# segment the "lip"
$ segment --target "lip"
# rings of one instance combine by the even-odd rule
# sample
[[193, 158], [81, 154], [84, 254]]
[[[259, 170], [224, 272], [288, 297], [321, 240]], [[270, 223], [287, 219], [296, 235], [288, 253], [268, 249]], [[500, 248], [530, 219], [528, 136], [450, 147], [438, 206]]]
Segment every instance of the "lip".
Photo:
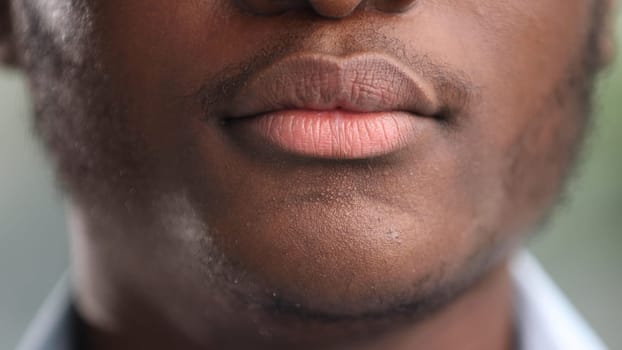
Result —
[[375, 157], [395, 152], [416, 141], [418, 125], [424, 118], [429, 119], [438, 113], [439, 106], [434, 89], [408, 68], [389, 57], [377, 54], [364, 54], [342, 57], [329, 56], [317, 54], [303, 54], [285, 58], [250, 77], [233, 97], [227, 112], [227, 123], [238, 127], [233, 128], [255, 147], [266, 147], [306, 157], [337, 159], [358, 159]]

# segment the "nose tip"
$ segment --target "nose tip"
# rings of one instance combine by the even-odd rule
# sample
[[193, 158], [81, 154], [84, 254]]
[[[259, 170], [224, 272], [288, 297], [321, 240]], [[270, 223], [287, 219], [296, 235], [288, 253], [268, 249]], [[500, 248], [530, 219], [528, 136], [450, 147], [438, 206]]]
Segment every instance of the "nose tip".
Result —
[[318, 15], [329, 18], [342, 18], [350, 15], [364, 2], [380, 11], [387, 12], [403, 12], [410, 8], [417, 0], [236, 0], [237, 3], [247, 10], [260, 15], [269, 15], [281, 13], [289, 10], [305, 8], [311, 7]]
[[309, 0], [309, 2], [315, 11], [320, 15], [325, 17], [336, 18], [342, 18], [350, 15], [361, 2], [361, 0], [340, 0], [342, 1], [334, 0]]

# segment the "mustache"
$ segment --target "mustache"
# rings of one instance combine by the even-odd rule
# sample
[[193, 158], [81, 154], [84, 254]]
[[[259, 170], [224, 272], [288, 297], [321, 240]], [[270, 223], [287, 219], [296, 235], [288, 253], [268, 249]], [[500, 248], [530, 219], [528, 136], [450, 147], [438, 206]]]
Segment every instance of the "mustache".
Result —
[[274, 39], [250, 56], [238, 62], [233, 62], [217, 72], [202, 79], [199, 87], [191, 95], [201, 105], [202, 117], [205, 121], [226, 118], [225, 106], [230, 103], [235, 96], [250, 80], [271, 65], [291, 55], [303, 52], [346, 56], [365, 53], [378, 53], [388, 56], [405, 65], [428, 82], [438, 95], [440, 108], [437, 117], [442, 120], [451, 121], [462, 115], [476, 102], [478, 89], [466, 74], [433, 58], [397, 39], [383, 34], [371, 25], [363, 25], [363, 28], [353, 28], [351, 32], [332, 35], [325, 33], [320, 34], [312, 33], [306, 28], [275, 35]]

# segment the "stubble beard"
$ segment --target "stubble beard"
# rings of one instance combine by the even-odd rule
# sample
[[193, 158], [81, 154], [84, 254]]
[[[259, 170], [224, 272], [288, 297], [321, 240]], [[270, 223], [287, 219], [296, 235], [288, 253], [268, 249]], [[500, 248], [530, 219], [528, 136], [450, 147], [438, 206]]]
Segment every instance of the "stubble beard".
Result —
[[[48, 26], [38, 0], [26, 0], [17, 5], [18, 25], [23, 29], [20, 44], [23, 63], [28, 73], [35, 108], [34, 129], [55, 166], [59, 187], [79, 206], [89, 207], [92, 212], [107, 212], [108, 216], [121, 218], [130, 214], [129, 209], [145, 211], [144, 218], [151, 218], [155, 230], [175, 232], [174, 236], [183, 237], [188, 247], [201, 247], [196, 253], [196, 265], [202, 272], [205, 289], [222, 290], [232, 302], [248, 309], [261, 310], [255, 317], [257, 324], [284, 316], [306, 323], [337, 325], [354, 333], [363, 333], [369, 330], [370, 324], [379, 329], [393, 325], [396, 318], [405, 323], [421, 319], [450, 303], [470, 289], [485, 276], [499, 259], [496, 253], [504, 242], [496, 242], [478, 251], [452, 281], [439, 281], [434, 289], [427, 290], [410, 300], [386, 309], [380, 313], [343, 317], [301, 309], [296, 301], [274, 297], [271, 289], [233, 265], [212, 241], [209, 227], [184, 193], [152, 193], [152, 179], [146, 143], [138, 131], [129, 129], [127, 110], [131, 102], [115, 91], [96, 50], [97, 45], [86, 43], [94, 38], [90, 8], [83, 0], [71, 1], [74, 36], [67, 40], [60, 40], [62, 27]], [[568, 73], [551, 96], [551, 104], [557, 103], [572, 111], [565, 121], [572, 120], [572, 128], [562, 128], [554, 150], [562, 169], [561, 178], [566, 179], [572, 172], [589, 124], [594, 79], [598, 70], [597, 42], [602, 30], [599, 25], [605, 12], [597, 7], [588, 40], [585, 44], [584, 56], [569, 66]], [[523, 166], [534, 157], [540, 162], [546, 162], [548, 158], [524, 153], [520, 143], [514, 148], [516, 164], [507, 168], [511, 174], [529, 170]], [[526, 190], [538, 192], [538, 188], [525, 189], [520, 183], [508, 182], [505, 187], [509, 195]], [[541, 217], [541, 222], [550, 216], [553, 206]], [[559, 180], [559, 193], [563, 193], [565, 180]], [[528, 144], [532, 133], [526, 133], [523, 143]]]

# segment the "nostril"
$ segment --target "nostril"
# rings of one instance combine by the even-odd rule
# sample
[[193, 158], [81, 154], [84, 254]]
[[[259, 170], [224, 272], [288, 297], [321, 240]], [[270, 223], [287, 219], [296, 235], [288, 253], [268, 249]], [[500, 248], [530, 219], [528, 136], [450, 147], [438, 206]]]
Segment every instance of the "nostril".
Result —
[[411, 8], [417, 1], [415, 0], [375, 0], [374, 6], [380, 11], [389, 12], [403, 12]]
[[287, 11], [294, 9], [307, 7], [306, 1], [302, 0], [295, 1], [289, 0], [234, 0], [241, 8], [254, 14], [261, 15], [273, 15], [280, 14]]
[[309, 0], [309, 2], [315, 11], [320, 15], [326, 17], [336, 18], [340, 18], [345, 17], [351, 14], [361, 2], [361, 0]]
[[385, 12], [402, 12], [407, 10], [417, 2], [416, 0], [320, 0], [234, 0], [238, 5], [242, 9], [257, 15], [277, 15], [292, 10], [305, 8], [307, 9], [311, 8], [320, 16], [331, 18], [342, 18], [351, 15], [362, 2], [366, 2], [374, 7], [378, 10]]

